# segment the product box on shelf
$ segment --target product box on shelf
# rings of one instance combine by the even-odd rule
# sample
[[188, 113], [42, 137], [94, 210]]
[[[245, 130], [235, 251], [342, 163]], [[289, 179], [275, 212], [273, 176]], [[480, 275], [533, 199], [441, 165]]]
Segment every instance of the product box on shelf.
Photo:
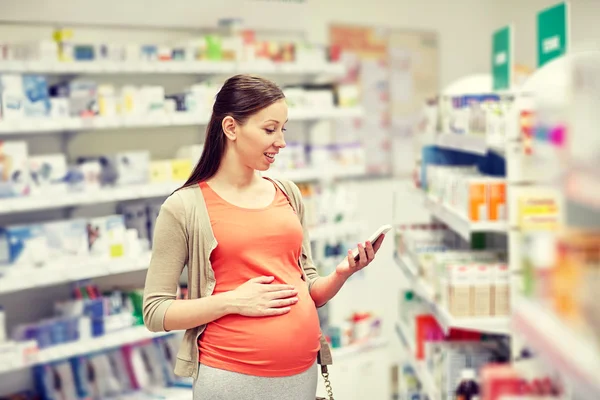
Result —
[[117, 117], [119, 110], [119, 106], [117, 92], [116, 88], [112, 85], [106, 84], [98, 85], [97, 91], [98, 101], [98, 115], [105, 117]]
[[124, 185], [144, 183], [148, 182], [148, 173], [150, 166], [150, 153], [147, 151], [129, 151], [114, 154], [108, 157], [110, 163], [117, 174], [116, 185]]
[[142, 202], [131, 202], [120, 205], [119, 208], [120, 213], [124, 216], [125, 226], [129, 229], [135, 229], [138, 233], [139, 238], [142, 239], [149, 240], [149, 228], [150, 224], [147, 204]]
[[1, 119], [6, 120], [22, 119], [25, 115], [25, 111], [24, 107], [25, 99], [22, 77], [16, 74], [0, 74], [0, 103], [1, 111], [0, 113]]
[[0, 265], [5, 265], [32, 267], [38, 266], [44, 264], [48, 259], [49, 252], [47, 239], [42, 224], [32, 224], [30, 225], [17, 225], [0, 228]]
[[148, 233], [150, 241], [152, 241], [155, 224], [161, 209], [162, 205], [162, 201], [152, 201], [148, 202], [148, 206], [147, 210], [149, 223], [149, 231]]
[[0, 198], [25, 195], [29, 194], [30, 184], [30, 177], [28, 165], [28, 147], [26, 142], [22, 141], [0, 141]]
[[150, 182], [155, 183], [160, 183], [167, 182], [171, 181], [172, 177], [172, 173], [171, 160], [152, 160], [149, 165], [149, 178]]
[[23, 81], [24, 103], [24, 117], [47, 117], [50, 115], [51, 105], [48, 90], [47, 81], [44, 76], [32, 75], [25, 75], [22, 77]]
[[96, 82], [85, 80], [73, 80], [75, 81], [62, 82], [50, 87], [50, 95], [53, 97], [58, 97], [67, 98], [69, 101], [69, 108], [71, 116], [76, 117], [90, 117], [98, 114], [98, 86]]
[[184, 181], [188, 179], [192, 171], [192, 162], [188, 159], [172, 159], [171, 162], [171, 180], [177, 182]]
[[113, 215], [109, 216], [90, 219], [87, 224], [87, 232], [90, 255], [95, 257], [110, 258], [116, 258], [124, 255], [126, 231], [124, 217], [121, 215]]
[[89, 255], [89, 249], [87, 235], [86, 222], [83, 218], [51, 222], [44, 223], [42, 226], [47, 241], [49, 262], [70, 262], [85, 260]]
[[65, 179], [68, 173], [68, 168], [66, 158], [64, 154], [60, 153], [58, 154], [52, 154], [29, 157], [29, 170], [31, 177], [31, 193], [34, 195], [39, 194], [48, 195], [64, 193], [68, 191], [68, 185]]

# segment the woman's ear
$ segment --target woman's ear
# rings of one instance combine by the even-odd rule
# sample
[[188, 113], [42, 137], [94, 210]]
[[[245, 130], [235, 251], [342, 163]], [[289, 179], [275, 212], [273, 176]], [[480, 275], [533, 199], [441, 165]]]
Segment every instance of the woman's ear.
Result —
[[222, 123], [222, 127], [223, 131], [229, 140], [235, 141], [237, 137], [236, 132], [236, 122], [234, 118], [230, 116], [226, 116], [223, 120]]

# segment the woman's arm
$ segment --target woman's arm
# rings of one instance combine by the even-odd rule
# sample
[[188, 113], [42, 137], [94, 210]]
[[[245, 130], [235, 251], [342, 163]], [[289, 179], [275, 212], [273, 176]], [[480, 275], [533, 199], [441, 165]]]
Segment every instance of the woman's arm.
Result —
[[288, 285], [272, 285], [273, 277], [259, 277], [252, 279], [229, 292], [191, 300], [177, 300], [176, 295], [180, 276], [188, 260], [188, 241], [185, 226], [185, 210], [180, 198], [175, 195], [168, 198], [163, 205], [156, 221], [153, 242], [152, 257], [146, 278], [143, 307], [144, 322], [149, 331], [158, 332], [177, 330], [186, 330], [206, 324], [229, 314], [235, 313], [247, 316], [270, 316], [286, 314], [297, 300], [294, 288]]
[[176, 300], [176, 295], [181, 274], [188, 261], [188, 248], [185, 224], [186, 219], [184, 206], [180, 198], [175, 194], [167, 199], [161, 208], [155, 224], [151, 262], [147, 273], [144, 294], [143, 312], [145, 325], [150, 331], [157, 332], [177, 330], [185, 330], [211, 322], [231, 312], [230, 302], [228, 296], [218, 295], [205, 298], [190, 300]]
[[364, 246], [360, 244], [358, 246], [360, 259], [355, 262], [350, 249], [346, 258], [340, 262], [335, 271], [323, 278], [319, 275], [312, 259], [310, 237], [305, 221], [304, 212], [304, 205], [301, 193], [298, 187], [294, 183], [289, 182], [293, 198], [299, 215], [303, 230], [303, 238], [301, 259], [301, 263], [307, 277], [310, 295], [317, 307], [321, 307], [334, 297], [352, 274], [367, 266], [373, 259], [383, 240], [383, 236], [376, 242], [372, 244], [368, 242]]

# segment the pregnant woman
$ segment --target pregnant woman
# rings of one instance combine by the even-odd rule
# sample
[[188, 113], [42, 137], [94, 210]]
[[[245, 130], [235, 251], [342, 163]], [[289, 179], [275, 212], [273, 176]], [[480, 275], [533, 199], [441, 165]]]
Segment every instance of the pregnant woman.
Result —
[[[348, 278], [373, 260], [383, 238], [374, 243], [358, 244], [360, 257], [356, 262], [350, 252], [329, 276], [319, 277], [311, 259], [310, 242], [303, 220], [304, 208], [299, 188], [291, 182], [271, 180], [260, 176], [259, 171], [266, 171], [286, 145], [284, 135], [288, 112], [283, 91], [272, 82], [258, 77], [238, 75], [226, 80], [216, 97], [201, 158], [187, 182], [164, 202], [155, 225], [152, 258], [147, 275], [144, 297], [144, 322], [151, 331], [186, 330], [174, 369], [177, 375], [194, 378], [194, 400], [234, 399], [239, 400], [315, 400], [317, 384], [317, 363], [331, 365], [331, 353], [320, 331], [317, 309], [336, 295]], [[176, 295], [179, 278], [186, 265], [188, 278], [188, 300], [177, 300]]]

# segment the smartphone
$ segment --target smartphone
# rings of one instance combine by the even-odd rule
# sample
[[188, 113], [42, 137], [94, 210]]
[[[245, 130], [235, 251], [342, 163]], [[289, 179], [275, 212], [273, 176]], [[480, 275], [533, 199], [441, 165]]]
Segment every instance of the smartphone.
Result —
[[[372, 244], [376, 242], [380, 237], [380, 236], [384, 235], [392, 229], [392, 225], [382, 225], [369, 237], [367, 241], [370, 241]], [[354, 248], [352, 252], [353, 255], [355, 260], [358, 261], [359, 259], [359, 253], [358, 248]]]

